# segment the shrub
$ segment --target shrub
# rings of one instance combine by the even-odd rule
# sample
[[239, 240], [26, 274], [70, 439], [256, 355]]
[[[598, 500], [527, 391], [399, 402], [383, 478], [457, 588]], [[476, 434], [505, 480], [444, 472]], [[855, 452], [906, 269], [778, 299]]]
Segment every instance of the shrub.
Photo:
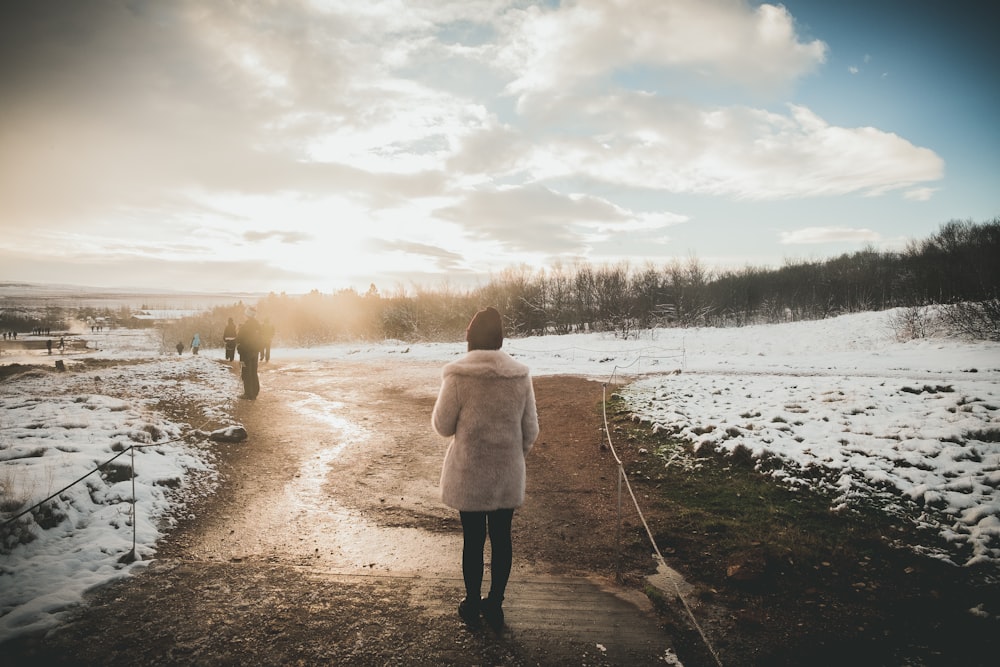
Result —
[[952, 334], [977, 340], [1000, 341], [1000, 298], [976, 302], [965, 302], [952, 304], [942, 308], [941, 319], [946, 329]]
[[921, 306], [899, 308], [889, 319], [889, 325], [898, 340], [902, 342], [930, 337], [939, 331], [936, 314], [930, 308]]

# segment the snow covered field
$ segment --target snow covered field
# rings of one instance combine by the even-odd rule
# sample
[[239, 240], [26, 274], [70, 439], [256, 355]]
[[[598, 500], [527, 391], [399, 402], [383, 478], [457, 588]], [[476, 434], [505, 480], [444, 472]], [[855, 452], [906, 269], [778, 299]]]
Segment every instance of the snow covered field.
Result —
[[[0, 518], [4, 520], [82, 477], [129, 446], [159, 444], [135, 450], [136, 554], [148, 560], [155, 551], [155, 544], [182, 498], [210, 491], [213, 479], [212, 452], [200, 437], [189, 443], [182, 436], [199, 425], [172, 422], [159, 408], [162, 403], [193, 401], [201, 406], [207, 416], [225, 423], [228, 405], [238, 393], [238, 378], [209, 356], [159, 356], [160, 342], [153, 332], [118, 330], [100, 338], [104, 350], [85, 353], [87, 357], [114, 360], [122, 363], [79, 373], [31, 372], [19, 378], [0, 382], [0, 481], [5, 502]], [[127, 452], [109, 465], [103, 474], [95, 473], [59, 494], [52, 511], [26, 516], [0, 530], [0, 640], [55, 623], [60, 612], [79, 602], [85, 590], [126, 574], [144, 563], [118, 564], [118, 559], [131, 551], [133, 542], [131, 452]], [[35, 353], [5, 354], [1, 363], [36, 363], [51, 367], [60, 356]], [[63, 359], [70, 366], [83, 355], [66, 355]]]
[[[819, 476], [838, 493], [837, 509], [874, 494], [891, 511], [904, 511], [946, 540], [950, 548], [932, 552], [959, 565], [987, 562], [1000, 567], [1000, 344], [933, 339], [898, 343], [889, 325], [892, 312], [851, 315], [822, 321], [728, 329], [668, 329], [642, 333], [638, 339], [623, 340], [606, 333], [507, 340], [504, 348], [530, 366], [535, 375], [571, 374], [633, 382], [620, 390], [638, 418], [691, 440], [695, 445], [732, 450], [741, 447], [772, 459], [773, 474], [794, 485], [814, 484]], [[150, 558], [181, 497], [209, 490], [213, 480], [213, 456], [204, 434], [185, 437], [199, 426], [170, 420], [159, 402], [198, 402], [207, 416], [226, 424], [233, 398], [239, 393], [238, 378], [218, 361], [218, 350], [204, 350], [201, 356], [162, 355], [160, 340], [143, 332], [112, 332], [86, 357], [120, 360], [120, 365], [67, 374], [37, 373], [0, 384], [0, 482], [23, 506], [0, 508], [6, 516], [51, 494], [131, 444], [160, 444], [136, 451], [136, 552]], [[117, 563], [132, 547], [131, 482], [126, 474], [94, 475], [59, 496], [56, 512], [65, 519], [24, 517], [14, 532], [4, 528], [4, 549], [0, 556], [0, 640], [57, 623], [60, 612], [78, 602], [87, 589], [143, 566]], [[464, 352], [464, 344], [409, 344], [391, 342], [275, 350], [274, 363], [320, 372], [339, 359], [449, 362]], [[0, 364], [35, 362], [50, 365], [51, 358], [2, 356]], [[114, 464], [131, 465], [126, 454]]]

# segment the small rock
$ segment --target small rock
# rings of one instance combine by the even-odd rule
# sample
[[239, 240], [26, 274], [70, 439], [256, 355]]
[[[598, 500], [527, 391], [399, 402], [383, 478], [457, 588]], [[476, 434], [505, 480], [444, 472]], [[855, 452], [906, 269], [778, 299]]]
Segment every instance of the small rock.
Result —
[[246, 430], [243, 426], [235, 425], [214, 431], [209, 434], [209, 438], [214, 441], [223, 442], [241, 442], [247, 439], [248, 435]]

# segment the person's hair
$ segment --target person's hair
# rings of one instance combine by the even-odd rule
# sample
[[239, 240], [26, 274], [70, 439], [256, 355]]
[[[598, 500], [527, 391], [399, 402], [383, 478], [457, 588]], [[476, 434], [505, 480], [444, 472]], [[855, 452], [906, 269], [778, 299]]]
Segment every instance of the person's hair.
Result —
[[477, 312], [473, 317], [466, 330], [466, 338], [469, 351], [476, 350], [497, 350], [501, 348], [503, 341], [503, 330], [502, 319], [499, 312], [494, 307], [488, 307]]

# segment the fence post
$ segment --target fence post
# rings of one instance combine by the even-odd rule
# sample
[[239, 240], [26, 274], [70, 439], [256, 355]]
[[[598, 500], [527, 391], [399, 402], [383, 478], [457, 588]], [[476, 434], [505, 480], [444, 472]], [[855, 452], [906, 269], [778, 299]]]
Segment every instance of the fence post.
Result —
[[617, 555], [616, 562], [616, 579], [620, 584], [622, 581], [622, 571], [621, 534], [622, 508], [622, 480], [624, 473], [621, 463], [618, 465], [619, 471], [617, 482], [617, 510], [616, 533], [616, 551]]
[[135, 474], [135, 445], [129, 447], [131, 459], [131, 484], [132, 488], [131, 499], [131, 518], [133, 526], [133, 534], [132, 547], [131, 551], [119, 558], [118, 562], [125, 564], [131, 563], [137, 561], [136, 546], [136, 529], [137, 515], [136, 511]]

